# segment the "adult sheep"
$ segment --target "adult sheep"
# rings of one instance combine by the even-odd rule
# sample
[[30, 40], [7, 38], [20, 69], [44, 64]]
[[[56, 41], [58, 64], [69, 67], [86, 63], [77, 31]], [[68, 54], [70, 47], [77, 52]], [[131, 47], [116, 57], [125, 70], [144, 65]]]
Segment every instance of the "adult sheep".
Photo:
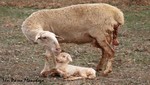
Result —
[[[74, 5], [66, 7], [55, 9], [46, 9], [35, 12], [28, 17], [23, 23], [22, 26], [22, 30], [27, 39], [33, 42], [42, 43], [44, 47], [48, 47], [46, 50], [48, 49], [47, 54], [46, 60], [44, 68], [41, 72], [42, 75], [45, 75], [48, 70], [50, 70], [48, 66], [48, 61], [47, 61], [51, 54], [50, 52], [59, 53], [60, 51], [60, 47], [58, 41], [61, 43], [75, 43], [79, 44], [84, 43], [91, 43], [102, 50], [102, 57], [98, 65], [97, 66], [97, 71], [102, 70], [102, 68], [105, 62], [107, 63], [106, 68], [103, 73], [105, 75], [112, 71], [112, 62], [114, 58], [114, 50], [111, 45], [111, 44], [116, 45], [118, 45], [117, 34], [119, 26], [124, 24], [124, 17], [122, 11], [117, 8], [113, 6], [106, 4], [102, 3], [99, 3], [95, 4], [84, 4]], [[59, 37], [57, 42], [56, 35], [60, 37], [62, 38], [60, 40]]]

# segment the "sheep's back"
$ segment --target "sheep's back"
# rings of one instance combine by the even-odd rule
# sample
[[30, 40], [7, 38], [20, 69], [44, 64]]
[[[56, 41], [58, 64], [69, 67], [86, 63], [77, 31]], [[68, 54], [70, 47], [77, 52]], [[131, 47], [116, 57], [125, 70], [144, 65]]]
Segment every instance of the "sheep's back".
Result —
[[[80, 37], [82, 41], [83, 39], [81, 38], [85, 38], [83, 33], [86, 33], [91, 30], [95, 30], [100, 31], [104, 29], [104, 30], [108, 30], [106, 29], [107, 27], [109, 30], [113, 30], [113, 25], [118, 23], [123, 23], [123, 14], [119, 9], [113, 6], [107, 4], [99, 3], [97, 4], [82, 4], [65, 7], [56, 9], [46, 9], [35, 12], [29, 16], [30, 17], [26, 19], [23, 25], [24, 28], [26, 25], [26, 29], [32, 30], [37, 29], [42, 29], [48, 31], [54, 32], [55, 34], [60, 35], [65, 38], [67, 39], [68, 37], [68, 42], [72, 42], [68, 36], [70, 36], [74, 39], [79, 39]], [[91, 41], [91, 39], [87, 39], [87, 41]], [[121, 14], [122, 16], [120, 16]]]

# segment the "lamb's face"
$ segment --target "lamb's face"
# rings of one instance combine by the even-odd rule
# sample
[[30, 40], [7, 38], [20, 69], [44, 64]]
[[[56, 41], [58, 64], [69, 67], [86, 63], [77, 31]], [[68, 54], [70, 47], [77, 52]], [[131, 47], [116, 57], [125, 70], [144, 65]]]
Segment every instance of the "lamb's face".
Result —
[[61, 51], [61, 49], [55, 34], [51, 32], [47, 31], [43, 31], [39, 33], [38, 33], [35, 40], [37, 41], [35, 42], [37, 42], [41, 45], [45, 47], [47, 49], [48, 49], [53, 52], [59, 54]]
[[67, 63], [72, 62], [72, 60], [71, 56], [67, 53], [63, 52], [64, 53], [60, 53], [56, 58], [56, 62], [59, 63]]

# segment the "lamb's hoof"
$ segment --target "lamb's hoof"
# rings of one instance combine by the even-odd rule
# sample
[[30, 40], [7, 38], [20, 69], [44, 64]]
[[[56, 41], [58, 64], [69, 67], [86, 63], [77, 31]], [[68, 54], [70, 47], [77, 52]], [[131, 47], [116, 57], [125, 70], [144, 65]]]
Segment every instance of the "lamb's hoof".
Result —
[[58, 69], [54, 68], [50, 70], [45, 73], [44, 76], [46, 73], [46, 76], [55, 77], [61, 77], [61, 76], [57, 70]]
[[52, 73], [48, 76], [55, 77], [60, 77], [62, 76], [58, 73]]
[[40, 73], [40, 77], [45, 77], [43, 78], [49, 77], [47, 76], [51, 73], [49, 71], [45, 71]]

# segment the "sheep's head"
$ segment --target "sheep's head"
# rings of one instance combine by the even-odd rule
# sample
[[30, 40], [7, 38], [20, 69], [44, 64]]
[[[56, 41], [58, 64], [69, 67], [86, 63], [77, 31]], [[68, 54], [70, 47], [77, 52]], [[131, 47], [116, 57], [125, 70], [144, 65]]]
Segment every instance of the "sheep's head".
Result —
[[118, 37], [118, 31], [120, 24], [116, 24], [118, 25], [114, 25], [113, 38], [112, 44], [116, 46], [120, 45], [119, 44]]
[[46, 48], [46, 49], [51, 51], [52, 52], [59, 54], [61, 51], [61, 49], [55, 34], [51, 32], [47, 31], [42, 31], [38, 33], [35, 38], [35, 42], [36, 42]]
[[72, 58], [71, 57], [68, 53], [63, 52], [59, 54], [56, 58], [56, 62], [59, 63], [67, 63], [72, 62]]

